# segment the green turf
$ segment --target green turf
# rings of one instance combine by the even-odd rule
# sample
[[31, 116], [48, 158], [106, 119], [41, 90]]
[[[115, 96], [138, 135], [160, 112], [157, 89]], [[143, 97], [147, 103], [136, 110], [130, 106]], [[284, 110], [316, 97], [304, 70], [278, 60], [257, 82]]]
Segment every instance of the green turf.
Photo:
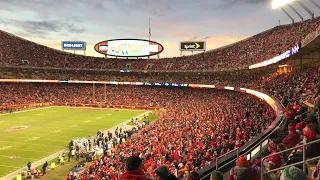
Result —
[[[147, 111], [122, 110], [116, 111], [113, 109], [80, 109], [65, 107], [50, 107], [45, 109], [35, 109], [35, 110], [18, 113], [4, 115], [0, 115], [0, 177], [1, 177], [25, 166], [28, 161], [34, 162], [66, 148], [72, 138], [85, 137], [96, 134], [97, 130], [104, 130], [108, 129]], [[25, 129], [12, 131], [7, 131], [8, 128], [14, 127], [15, 126], [29, 126]]]

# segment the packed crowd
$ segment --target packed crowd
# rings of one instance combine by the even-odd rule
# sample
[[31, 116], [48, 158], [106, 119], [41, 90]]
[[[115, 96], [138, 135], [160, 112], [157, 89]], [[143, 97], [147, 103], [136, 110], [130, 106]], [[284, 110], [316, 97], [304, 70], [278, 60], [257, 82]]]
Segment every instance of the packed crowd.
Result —
[[195, 84], [210, 84], [230, 86], [243, 87], [249, 87], [247, 82], [255, 82], [263, 79], [271, 74], [277, 73], [273, 70], [269, 70], [262, 72], [248, 71], [250, 72], [230, 72], [196, 73], [187, 72], [173, 73], [137, 73], [129, 72], [131, 73], [108, 72], [84, 71], [76, 71], [54, 70], [45, 70], [23, 69], [18, 68], [12, 69], [0, 69], [0, 79], [35, 79], [66, 80], [85, 80], [106, 81], [129, 82], [161, 82], [172, 83]]
[[[272, 109], [262, 101], [255, 98], [249, 95], [239, 95], [238, 93], [208, 89], [172, 88], [146, 87], [107, 86], [107, 102], [114, 105], [150, 106], [161, 107], [166, 109], [157, 122], [141, 130], [139, 135], [128, 138], [125, 135], [125, 143], [118, 144], [113, 148], [101, 159], [97, 159], [92, 162], [92, 166], [84, 171], [80, 176], [84, 178], [96, 175], [96, 179], [102, 175], [114, 179], [119, 176], [124, 172], [124, 162], [126, 158], [132, 155], [137, 155], [144, 159], [145, 165], [145, 170], [152, 179], [155, 175], [154, 168], [163, 165], [167, 165], [172, 173], [180, 178], [188, 175], [188, 171], [196, 171], [214, 161], [215, 157], [219, 156], [231, 150], [236, 147], [239, 147], [265, 129], [274, 119], [274, 113]], [[11, 101], [22, 103], [30, 101], [37, 102], [50, 101], [63, 102], [76, 101], [85, 102], [91, 98], [91, 85], [44, 84], [30, 83], [19, 84], [3, 83], [0, 89], [6, 92], [0, 99], [1, 104]], [[96, 93], [97, 100], [104, 98], [103, 86], [97, 86]], [[30, 92], [27, 96], [24, 92]]]
[[284, 25], [278, 26], [249, 38], [223, 48], [221, 48], [192, 56], [159, 59], [128, 60], [130, 59], [108, 59], [84, 56], [67, 53], [58, 50], [54, 50], [44, 46], [36, 44], [32, 42], [7, 33], [0, 30], [0, 66], [22, 66], [39, 67], [62, 68], [74, 68], [102, 70], [106, 69], [111, 70], [129, 69], [134, 70], [220, 70], [245, 68], [250, 65], [270, 59], [288, 50], [299, 43], [306, 36], [320, 27], [320, 17], [314, 19], [288, 25]]
[[[277, 154], [280, 151], [299, 146], [317, 139], [320, 131], [319, 120], [319, 114], [320, 100], [319, 96], [320, 88], [320, 78], [319, 69], [315, 67], [306, 67], [292, 72], [288, 74], [274, 75], [265, 78], [263, 81], [255, 82], [261, 90], [278, 98], [286, 108], [284, 112], [285, 114], [285, 120], [282, 127], [284, 135], [282, 135], [272, 138], [268, 145], [268, 151], [255, 161], [251, 162], [247, 161], [246, 157], [242, 157], [237, 160], [236, 166], [230, 173], [229, 179], [240, 179], [249, 178], [249, 180], [257, 178], [261, 171], [260, 167], [262, 163], [265, 172], [284, 166], [296, 163], [303, 160], [303, 148], [301, 147], [285, 153]], [[302, 164], [285, 168], [284, 171], [278, 171], [266, 174], [266, 178], [273, 179], [299, 179], [303, 180], [310, 179], [320, 179], [319, 171], [314, 170], [320, 167], [320, 161], [312, 161], [307, 164], [307, 173], [303, 171], [303, 166]], [[320, 156], [320, 143], [313, 143], [305, 147], [306, 158], [308, 159]], [[261, 161], [261, 157], [269, 155], [264, 161]], [[307, 111], [311, 108], [312, 111]]]

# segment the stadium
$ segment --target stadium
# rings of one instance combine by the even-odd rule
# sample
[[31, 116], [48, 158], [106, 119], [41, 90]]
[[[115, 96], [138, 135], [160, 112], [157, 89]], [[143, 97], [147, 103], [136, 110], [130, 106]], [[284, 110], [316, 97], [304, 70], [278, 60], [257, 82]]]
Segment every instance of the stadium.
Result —
[[[167, 51], [173, 51], [167, 44], [164, 36], [153, 40], [149, 18], [148, 38], [115, 38], [105, 39], [101, 36], [94, 44], [76, 39], [53, 39], [59, 43], [59, 49], [38, 43], [21, 35], [14, 30], [0, 28], [0, 180], [18, 180], [33, 179], [56, 180], [151, 180], [155, 179], [166, 180], [219, 180], [228, 179], [253, 180], [268, 179], [295, 180], [320, 179], [320, 93], [320, 31], [319, 2], [312, 0], [273, 0], [272, 5], [274, 10], [282, 10], [292, 22], [265, 29], [259, 33], [211, 50], [210, 38], [192, 38], [175, 43], [180, 47], [175, 50], [181, 56], [159, 58]], [[0, 21], [19, 26], [14, 19], [4, 20]], [[3, 6], [14, 7], [18, 4], [3, 1]], [[34, 21], [26, 20], [26, 29]], [[0, 15], [4, 11], [0, 1]], [[297, 21], [293, 16], [299, 16], [301, 21]], [[43, 29], [46, 23], [38, 24]], [[95, 56], [86, 55], [93, 51]], [[59, 30], [54, 26], [48, 26], [52, 29]], [[114, 27], [114, 33], [120, 30]], [[288, 9], [292, 10], [295, 14], [290, 13]]]

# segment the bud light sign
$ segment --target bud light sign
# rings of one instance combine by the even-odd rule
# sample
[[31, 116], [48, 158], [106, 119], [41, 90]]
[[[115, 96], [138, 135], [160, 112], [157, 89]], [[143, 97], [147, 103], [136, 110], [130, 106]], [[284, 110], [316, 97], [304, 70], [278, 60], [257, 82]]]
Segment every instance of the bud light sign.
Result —
[[86, 42], [78, 41], [62, 41], [62, 50], [86, 50]]
[[249, 66], [249, 69], [253, 69], [262, 67], [267, 66], [272, 64], [277, 63], [284, 59], [289, 57], [299, 52], [301, 48], [301, 43], [299, 43], [299, 44], [293, 47], [289, 50], [284, 53], [269, 60], [264, 61], [260, 63], [259, 63]]

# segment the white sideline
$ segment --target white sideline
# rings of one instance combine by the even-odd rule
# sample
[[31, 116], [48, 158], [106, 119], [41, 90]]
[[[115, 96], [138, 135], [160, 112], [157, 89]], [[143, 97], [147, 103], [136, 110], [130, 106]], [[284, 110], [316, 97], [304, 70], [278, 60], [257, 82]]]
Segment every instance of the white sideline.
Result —
[[[32, 111], [45, 109], [54, 107], [56, 106], [48, 106], [50, 107], [46, 107], [31, 109], [25, 110], [14, 112], [12, 113], [14, 114], [26, 112]], [[5, 114], [0, 114], [0, 116], [6, 115], [10, 115], [10, 113], [3, 113]]]
[[[52, 154], [49, 156], [39, 160], [36, 162], [32, 163], [32, 168], [42, 166], [45, 162], [46, 161], [50, 161], [58, 157], [58, 155], [64, 153], [62, 152], [66, 152], [66, 149], [64, 149], [56, 153]], [[18, 173], [20, 173], [27, 170], [26, 166], [22, 167], [14, 167], [19, 169], [6, 175], [2, 177], [0, 177], [0, 180], [8, 180], [15, 179]], [[122, 123], [110, 128], [106, 130], [103, 131], [106, 132], [110, 131], [113, 135], [115, 129], [120, 126], [124, 123], [126, 123], [126, 124], [131, 121], [131, 117], [129, 120], [122, 122]], [[149, 113], [153, 111], [147, 111], [133, 118], [139, 118], [144, 116], [144, 115]], [[124, 110], [131, 110], [129, 109], [121, 109]], [[5, 167], [5, 165], [0, 165], [1, 166]], [[57, 107], [55, 106], [50, 106], [53, 107]], [[146, 110], [142, 110], [140, 111], [144, 111]], [[107, 133], [103, 133], [105, 134]]]

